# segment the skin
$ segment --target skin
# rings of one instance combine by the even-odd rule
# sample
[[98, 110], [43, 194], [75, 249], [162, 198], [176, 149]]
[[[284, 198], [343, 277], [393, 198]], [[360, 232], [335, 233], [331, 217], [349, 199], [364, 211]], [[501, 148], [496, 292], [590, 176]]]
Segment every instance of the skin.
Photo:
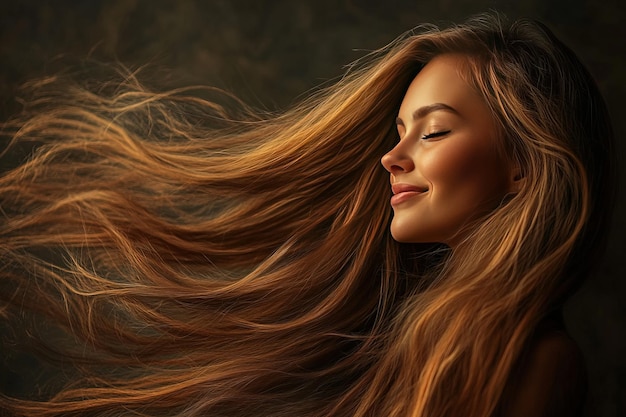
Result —
[[587, 389], [586, 384], [586, 372], [583, 355], [575, 342], [566, 332], [561, 323], [552, 323], [547, 319], [540, 325], [526, 350], [518, 362], [504, 390], [501, 400], [500, 409], [495, 415], [499, 417], [524, 417], [528, 416], [543, 417], [559, 416], [568, 417], [581, 417], [585, 406]]
[[[390, 175], [393, 195], [390, 201], [395, 214], [390, 227], [394, 239], [400, 242], [428, 243], [437, 242], [454, 247], [471, 228], [471, 221], [495, 209], [505, 196], [518, 190], [523, 182], [518, 169], [497, 151], [500, 138], [493, 118], [483, 99], [463, 78], [460, 70], [466, 62], [464, 56], [448, 54], [435, 57], [420, 71], [408, 88], [399, 110], [397, 121], [399, 143], [380, 160]], [[553, 416], [579, 416], [585, 396], [585, 371], [582, 356], [576, 344], [567, 334], [561, 322], [546, 320], [540, 325], [524, 351], [504, 390], [496, 417]]]
[[396, 241], [420, 243], [437, 242], [453, 246], [462, 238], [464, 227], [479, 216], [495, 208], [515, 187], [515, 174], [509, 163], [497, 152], [497, 145], [500, 140], [494, 119], [482, 98], [461, 76], [460, 70], [466, 62], [464, 56], [448, 54], [435, 57], [421, 70], [410, 85], [400, 107], [397, 120], [399, 143], [381, 159], [382, 164], [390, 174], [393, 194], [391, 201], [394, 212], [391, 228], [392, 235]]

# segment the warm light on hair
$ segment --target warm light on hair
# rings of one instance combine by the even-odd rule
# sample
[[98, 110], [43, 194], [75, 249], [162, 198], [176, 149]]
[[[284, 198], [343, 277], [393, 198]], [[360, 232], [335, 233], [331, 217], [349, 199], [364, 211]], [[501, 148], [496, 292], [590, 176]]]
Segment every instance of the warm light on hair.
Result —
[[[66, 388], [44, 394], [43, 402], [0, 399], [0, 405], [24, 416], [82, 415], [379, 416], [479, 416], [494, 414], [509, 376], [536, 323], [564, 300], [590, 272], [603, 248], [612, 196], [612, 134], [605, 107], [593, 81], [575, 57], [541, 25], [524, 21], [508, 24], [490, 14], [444, 30], [430, 29], [403, 37], [355, 65], [344, 78], [281, 115], [260, 114], [210, 89], [149, 92], [130, 72], [121, 80], [79, 86], [58, 76], [29, 84], [23, 113], [3, 125], [5, 155], [35, 144], [35, 152], [0, 177], [1, 317], [51, 345], [42, 351], [66, 367]], [[502, 152], [521, 168], [521, 189], [478, 223], [453, 253], [439, 246], [398, 244], [390, 238], [389, 178], [378, 161], [396, 143], [395, 117], [406, 88], [425, 63], [444, 52], [467, 56], [466, 78], [481, 93], [501, 128]]]

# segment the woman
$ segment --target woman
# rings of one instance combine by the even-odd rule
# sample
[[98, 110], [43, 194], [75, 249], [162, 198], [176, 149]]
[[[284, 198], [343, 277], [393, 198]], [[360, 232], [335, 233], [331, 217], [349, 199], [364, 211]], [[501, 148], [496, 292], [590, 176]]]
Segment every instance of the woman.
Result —
[[236, 114], [198, 94], [148, 92], [129, 74], [123, 83], [100, 83], [87, 90], [51, 78], [35, 84], [22, 116], [4, 126], [10, 149], [35, 142], [38, 150], [0, 179], [2, 259], [3, 312], [15, 335], [20, 330], [47, 343], [43, 353], [59, 361], [65, 375], [35, 402], [4, 398], [2, 406], [16, 415], [345, 416], [505, 416], [576, 415], [582, 408], [585, 370], [575, 345], [566, 335], [559, 315], [562, 304], [591, 271], [603, 249], [612, 196], [612, 134], [605, 106], [593, 81], [571, 51], [540, 24], [521, 21], [508, 25], [490, 14], [441, 31], [433, 28], [401, 39], [355, 66], [342, 80], [285, 113], [262, 118], [240, 105]]

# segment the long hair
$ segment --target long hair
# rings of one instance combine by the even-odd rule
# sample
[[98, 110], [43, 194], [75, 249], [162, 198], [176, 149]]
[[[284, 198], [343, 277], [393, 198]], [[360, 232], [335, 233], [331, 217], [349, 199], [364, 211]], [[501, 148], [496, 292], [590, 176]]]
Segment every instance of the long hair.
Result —
[[[30, 84], [23, 112], [3, 125], [5, 156], [35, 148], [0, 177], [0, 237], [2, 318], [45, 355], [64, 369], [66, 379], [37, 399], [3, 398], [1, 405], [17, 415], [42, 416], [64, 415], [405, 416], [487, 416], [497, 409], [502, 391], [535, 326], [577, 287], [601, 252], [610, 209], [612, 132], [604, 104], [590, 76], [570, 51], [543, 26], [525, 20], [508, 25], [490, 14], [444, 30], [429, 27], [405, 36], [356, 63], [342, 79], [281, 114], [262, 114], [205, 89], [154, 92], [141, 85], [132, 72], [121, 81], [74, 84], [57, 76]], [[449, 52], [468, 57], [462, 74], [482, 94], [501, 130], [501, 150], [524, 176], [522, 188], [474, 225], [471, 233], [452, 252], [439, 246], [398, 244], [390, 236], [389, 178], [378, 161], [397, 142], [394, 119], [407, 86], [430, 58]]]

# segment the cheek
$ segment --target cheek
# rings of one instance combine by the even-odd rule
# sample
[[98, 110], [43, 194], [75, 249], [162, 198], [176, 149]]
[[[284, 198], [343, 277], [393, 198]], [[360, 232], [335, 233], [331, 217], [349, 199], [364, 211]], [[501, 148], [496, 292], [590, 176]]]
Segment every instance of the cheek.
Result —
[[472, 206], [481, 204], [484, 200], [501, 198], [500, 194], [504, 192], [506, 177], [506, 169], [492, 148], [478, 147], [471, 143], [451, 143], [441, 146], [423, 158], [423, 173], [427, 181], [431, 183], [434, 192], [438, 198], [459, 201]]
[[435, 147], [424, 154], [421, 160], [421, 170], [426, 179], [432, 182], [436, 187], [438, 183], [446, 183], [450, 181], [461, 180], [466, 177], [474, 175], [477, 168], [479, 169], [484, 159], [475, 147], [465, 146], [450, 141], [449, 143], [435, 144], [440, 146]]

